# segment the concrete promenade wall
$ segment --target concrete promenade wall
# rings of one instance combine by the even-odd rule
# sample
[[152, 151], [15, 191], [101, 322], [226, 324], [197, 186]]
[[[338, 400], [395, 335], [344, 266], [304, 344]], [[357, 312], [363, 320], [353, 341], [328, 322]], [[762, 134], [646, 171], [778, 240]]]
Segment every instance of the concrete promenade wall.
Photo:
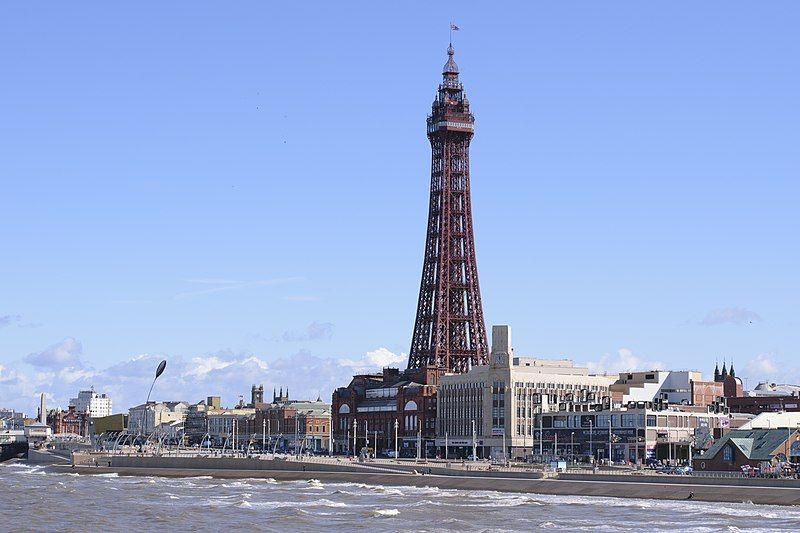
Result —
[[794, 484], [770, 483], [770, 486], [754, 486], [749, 483], [765, 480], [698, 478], [687, 476], [664, 477], [658, 476], [629, 476], [564, 474], [558, 479], [535, 479], [528, 473], [506, 472], [468, 472], [432, 467], [430, 476], [408, 473], [422, 468], [414, 464], [385, 467], [372, 467], [349, 463], [342, 464], [263, 460], [243, 458], [150, 457], [117, 456], [111, 459], [112, 466], [76, 467], [70, 471], [88, 474], [114, 472], [120, 475], [181, 477], [208, 476], [219, 478], [271, 478], [281, 481], [294, 481], [314, 479], [332, 483], [362, 483], [378, 485], [430, 487], [435, 486], [443, 489], [484, 490], [538, 494], [685, 500], [691, 492], [694, 500], [717, 502], [742, 502], [779, 505], [800, 505], [800, 492]]
[[316, 479], [324, 483], [360, 483], [384, 486], [394, 486], [437, 487], [443, 489], [510, 492], [531, 494], [681, 500], [688, 499], [689, 492], [693, 493], [693, 500], [730, 503], [740, 502], [777, 505], [800, 505], [800, 490], [784, 488], [723, 486], [684, 484], [633, 483], [614, 481], [593, 481], [542, 479], [500, 478], [380, 473], [366, 471], [332, 472], [321, 471], [259, 470], [113, 467], [77, 467], [69, 471], [88, 475], [114, 472], [123, 476], [154, 476], [177, 477], [209, 476], [222, 479], [243, 478], [270, 478], [280, 481], [305, 481]]
[[800, 488], [800, 479], [776, 479], [754, 478], [720, 478], [678, 475], [624, 475], [602, 474], [573, 474], [565, 473], [557, 475], [559, 480], [587, 481], [609, 481], [631, 483], [666, 484], [724, 485], [728, 486], [755, 487], [773, 487]]

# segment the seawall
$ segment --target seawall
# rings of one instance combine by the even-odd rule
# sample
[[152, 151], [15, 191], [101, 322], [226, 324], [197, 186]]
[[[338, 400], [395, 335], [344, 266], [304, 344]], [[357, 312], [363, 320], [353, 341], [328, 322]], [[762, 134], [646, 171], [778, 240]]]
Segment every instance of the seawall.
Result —
[[70, 471], [84, 474], [115, 473], [128, 476], [158, 476], [177, 477], [210, 476], [218, 478], [271, 478], [281, 481], [290, 481], [316, 479], [330, 483], [343, 482], [398, 486], [434, 486], [444, 489], [481, 490], [558, 495], [686, 500], [692, 492], [692, 499], [712, 502], [745, 503], [780, 505], [800, 505], [800, 485], [793, 483], [778, 483], [757, 486], [741, 483], [756, 481], [747, 479], [718, 479], [682, 477], [628, 476], [568, 476], [557, 479], [532, 478], [530, 474], [520, 473], [466, 472], [435, 468], [427, 475], [409, 473], [405, 468], [420, 469], [419, 465], [376, 467], [349, 464], [303, 463], [292, 461], [268, 461], [244, 458], [134, 457], [111, 457], [112, 465], [74, 467]]

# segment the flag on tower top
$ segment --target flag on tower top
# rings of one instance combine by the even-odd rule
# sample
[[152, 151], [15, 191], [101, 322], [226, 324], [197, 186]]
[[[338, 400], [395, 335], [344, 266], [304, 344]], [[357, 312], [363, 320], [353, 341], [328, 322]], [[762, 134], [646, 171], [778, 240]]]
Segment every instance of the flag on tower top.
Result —
[[456, 25], [451, 23], [450, 28], [453, 31], [458, 31], [461, 29]]

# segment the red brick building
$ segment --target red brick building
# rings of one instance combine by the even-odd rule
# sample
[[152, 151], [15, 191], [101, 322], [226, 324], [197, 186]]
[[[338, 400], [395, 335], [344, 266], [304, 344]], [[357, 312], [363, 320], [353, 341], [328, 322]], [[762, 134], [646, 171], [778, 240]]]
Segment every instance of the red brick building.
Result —
[[334, 436], [334, 450], [338, 453], [352, 453], [360, 450], [366, 445], [379, 453], [394, 449], [396, 437], [400, 456], [413, 457], [417, 455], [418, 443], [422, 442], [419, 455], [434, 454], [436, 423], [436, 384], [442, 373], [441, 369], [431, 366], [423, 368], [401, 371], [395, 368], [385, 368], [382, 373], [355, 375], [348, 386], [335, 389], [332, 399], [332, 416]]
[[302, 446], [302, 449], [318, 452], [326, 452], [329, 448], [331, 421], [330, 405], [318, 399], [317, 401], [292, 401], [288, 399], [288, 389], [285, 397], [282, 391], [280, 396], [274, 395], [272, 403], [255, 403], [255, 414], [238, 419], [237, 431], [242, 435], [250, 435], [254, 446], [260, 448], [262, 439], [266, 438], [267, 445], [274, 449], [285, 450], [294, 450]]
[[47, 424], [51, 427], [53, 434], [76, 434], [84, 437], [89, 434], [89, 427], [90, 417], [85, 413], [76, 412], [74, 405], [69, 407], [67, 411], [57, 410], [50, 411], [47, 416]]

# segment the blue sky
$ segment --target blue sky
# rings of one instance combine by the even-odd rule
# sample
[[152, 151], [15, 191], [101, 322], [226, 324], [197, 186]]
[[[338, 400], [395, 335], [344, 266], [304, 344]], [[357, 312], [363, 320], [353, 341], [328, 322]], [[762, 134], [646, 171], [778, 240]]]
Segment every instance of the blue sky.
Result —
[[[444, 65], [450, 19], [462, 28], [454, 37], [457, 61], [477, 120], [471, 154], [473, 204], [479, 272], [487, 324], [510, 323], [518, 354], [570, 357], [600, 371], [651, 366], [712, 371], [715, 359], [733, 359], [752, 387], [759, 380], [800, 381], [797, 351], [800, 345], [798, 215], [800, 6], [793, 2], [520, 2], [492, 9], [411, 3], [400, 6], [239, 2], [234, 6], [182, 1], [118, 6], [89, 2], [79, 5], [5, 6], [0, 21], [0, 184], [0, 404], [32, 411], [37, 390], [47, 390], [56, 404], [90, 383], [117, 395], [120, 403], [136, 402], [152, 362], [162, 356], [178, 363], [160, 395], [181, 394], [192, 400], [219, 393], [230, 403], [252, 382], [293, 386], [299, 395], [326, 395], [354, 369], [406, 358], [413, 324], [425, 233], [430, 156], [424, 122]], [[132, 384], [117, 375], [133, 365], [142, 376]]]

